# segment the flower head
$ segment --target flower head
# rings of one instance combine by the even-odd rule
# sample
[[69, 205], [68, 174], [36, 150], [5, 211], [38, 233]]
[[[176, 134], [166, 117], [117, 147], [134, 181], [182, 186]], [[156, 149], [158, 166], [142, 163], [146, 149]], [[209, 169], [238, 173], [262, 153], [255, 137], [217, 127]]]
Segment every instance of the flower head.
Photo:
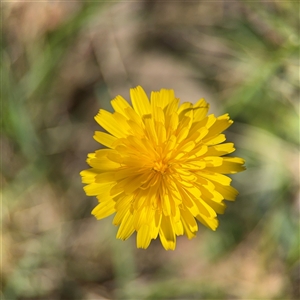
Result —
[[223, 200], [234, 200], [239, 192], [230, 185], [231, 179], [223, 174], [233, 174], [244, 170], [244, 160], [238, 157], [225, 157], [235, 150], [233, 143], [223, 143], [226, 138], [222, 132], [233, 123], [227, 114], [217, 117], [212, 114], [207, 116], [209, 106], [203, 98], [195, 104], [189, 103], [179, 104], [179, 99], [175, 98], [174, 91], [162, 89], [158, 92], [152, 92], [150, 101], [142, 88], [139, 86], [130, 90], [132, 106], [120, 95], [110, 102], [115, 111], [113, 114], [101, 109], [94, 119], [108, 132], [95, 131], [94, 139], [106, 147], [88, 155], [87, 163], [92, 167], [81, 172], [83, 183], [88, 184], [83, 188], [88, 196], [97, 196], [99, 203], [91, 212], [98, 220], [115, 213], [113, 224], [119, 225], [117, 238], [125, 240], [137, 231], [137, 248], [147, 248], [152, 240], [159, 236], [165, 250], [175, 249], [177, 236], [185, 234], [189, 239], [194, 237], [198, 229], [197, 220], [214, 231], [218, 225], [217, 214], [223, 214], [226, 207]]

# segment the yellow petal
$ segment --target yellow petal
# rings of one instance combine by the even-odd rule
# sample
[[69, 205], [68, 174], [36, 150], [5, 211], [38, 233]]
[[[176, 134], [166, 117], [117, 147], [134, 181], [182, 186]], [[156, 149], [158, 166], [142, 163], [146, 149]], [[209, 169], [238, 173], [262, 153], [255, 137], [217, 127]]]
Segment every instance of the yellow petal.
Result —
[[115, 170], [120, 167], [120, 164], [117, 163], [111, 160], [106, 157], [100, 157], [102, 158], [95, 157], [97, 158], [91, 159], [88, 162], [88, 163], [90, 166], [100, 171], [104, 171]]
[[190, 227], [189, 227], [184, 219], [181, 220], [182, 223], [185, 235], [189, 238], [187, 239], [191, 239], [195, 237], [196, 236], [196, 232], [191, 231]]
[[95, 182], [95, 178], [100, 172], [95, 169], [91, 168], [91, 169], [84, 170], [80, 172], [80, 174], [82, 177], [82, 183], [86, 183], [86, 184]]
[[145, 249], [148, 248], [149, 245], [151, 241], [151, 230], [150, 226], [146, 225], [144, 225], [138, 230], [137, 235], [137, 248], [141, 248]]
[[149, 197], [145, 196], [147, 197], [144, 197], [143, 205], [141, 205], [137, 208], [138, 205], [135, 205], [135, 202], [133, 207], [135, 208], [134, 213], [134, 226], [137, 232], [144, 224], [146, 224], [150, 226], [152, 223], [154, 217], [155, 211], [151, 205], [149, 203]]
[[136, 167], [127, 167], [118, 169], [114, 174], [114, 177], [115, 181], [119, 181], [125, 178], [130, 177], [134, 174], [139, 175], [137, 174], [141, 174], [140, 169], [138, 166]]
[[92, 211], [92, 213], [98, 220], [101, 219], [102, 219], [114, 213], [115, 211], [115, 203], [112, 199], [111, 201], [106, 201], [97, 205]]
[[140, 128], [143, 128], [142, 119], [134, 109], [130, 106], [124, 109], [129, 119], [130, 120], [134, 122], [138, 125], [142, 127]]
[[206, 138], [203, 140], [203, 144], [204, 143], [209, 146], [212, 145], [220, 144], [221, 143], [225, 141], [226, 139], [225, 135], [223, 134], [221, 134], [215, 137], [209, 138], [204, 137]]
[[95, 182], [98, 183], [102, 184], [104, 183], [113, 182], [115, 181], [114, 174], [116, 172], [102, 172], [95, 177]]
[[183, 146], [178, 146], [178, 150], [175, 152], [173, 154], [171, 158], [174, 159], [178, 160], [185, 155], [187, 155], [194, 149], [195, 145], [196, 144], [192, 141], [189, 142], [184, 144], [181, 145]]
[[163, 109], [171, 103], [174, 99], [175, 98], [174, 91], [172, 90], [161, 89], [159, 92], [152, 92], [151, 95], [151, 101], [152, 113], [156, 107], [160, 107]]
[[208, 129], [216, 122], [216, 117], [212, 114], [197, 122], [195, 122], [193, 123], [190, 129], [190, 134], [192, 134], [197, 131], [199, 130], [203, 130], [204, 126], [207, 130]]
[[95, 140], [101, 144], [107, 147], [112, 148], [113, 148], [113, 144], [116, 142], [117, 138], [111, 135], [100, 131], [96, 131], [94, 137]]
[[147, 115], [151, 113], [151, 109], [149, 101], [147, 96], [144, 90], [139, 86], [138, 86], [135, 88], [130, 89], [130, 95], [132, 103], [134, 109], [141, 117], [145, 115]]
[[223, 214], [226, 208], [226, 206], [223, 202], [219, 202], [219, 203], [213, 201], [209, 199], [205, 199], [205, 201], [213, 210], [219, 214]]
[[[173, 114], [177, 112], [179, 103], [181, 101], [177, 98], [173, 98], [175, 99], [170, 100], [170, 101], [166, 107], [165, 111], [165, 115], [167, 119], [168, 118]], [[169, 98], [171, 99], [171, 97]]]
[[192, 158], [188, 161], [192, 161], [199, 160], [198, 158], [202, 156], [207, 153], [208, 149], [209, 148], [205, 145], [200, 144], [200, 145], [195, 147], [191, 152], [190, 150], [189, 157]]
[[101, 195], [109, 189], [110, 185], [106, 183], [92, 183], [90, 184], [85, 186], [84, 189], [85, 192], [87, 196], [94, 196]]
[[173, 222], [173, 224], [175, 232], [176, 235], [179, 236], [184, 234], [184, 228], [181, 220], [180, 220], [176, 222]]
[[194, 105], [194, 122], [198, 122], [204, 119], [206, 116], [208, 112], [209, 108], [209, 104], [202, 98]]
[[238, 194], [238, 191], [234, 188], [231, 186], [225, 186], [216, 182], [214, 182], [215, 187], [216, 191], [218, 191], [226, 200], [233, 201], [235, 200]]
[[183, 102], [185, 103], [182, 103], [178, 109], [177, 113], [180, 117], [179, 118], [180, 120], [184, 117], [186, 113], [191, 112], [193, 110], [193, 106], [192, 103], [187, 102]]
[[116, 112], [117, 112], [128, 118], [128, 115], [126, 109], [131, 107], [127, 101], [122, 97], [121, 96], [117, 96], [116, 98], [111, 101], [112, 106]]
[[128, 132], [132, 135], [131, 136], [139, 137], [137, 138], [143, 138], [145, 135], [144, 129], [141, 125], [137, 123], [132, 120], [128, 120], [127, 122], [131, 130]]
[[145, 127], [146, 131], [148, 137], [152, 143], [152, 144], [156, 145], [158, 144], [158, 140], [154, 124], [152, 119], [148, 118], [144, 120]]
[[230, 119], [228, 114], [224, 114], [224, 115], [217, 117], [217, 118], [215, 122], [209, 129], [209, 134], [207, 135], [207, 139], [208, 137], [210, 138], [215, 136], [227, 129], [228, 127], [232, 125], [233, 121], [231, 120]]
[[173, 113], [170, 117], [166, 119], [165, 123], [166, 125], [166, 129], [167, 135], [168, 137], [174, 134], [177, 128], [179, 120], [178, 118], [178, 114], [177, 113]]
[[155, 215], [152, 222], [152, 228], [151, 237], [152, 239], [156, 239], [159, 233], [160, 226], [161, 224], [162, 214], [156, 211], [155, 210]]
[[207, 168], [208, 171], [217, 172], [223, 174], [232, 174], [243, 171], [246, 169], [243, 165], [246, 162], [242, 159], [237, 157], [223, 157], [223, 160], [222, 165], [214, 167], [212, 166]]
[[169, 217], [163, 216], [162, 217], [161, 224], [159, 232], [160, 239], [163, 246], [166, 250], [174, 250], [176, 245], [176, 238], [173, 226]]
[[189, 134], [187, 138], [190, 138], [191, 136], [195, 136], [195, 140], [194, 141], [198, 143], [205, 138], [209, 131], [209, 129], [205, 127], [196, 128], [194, 127], [193, 129], [193, 125], [192, 125], [189, 131]]
[[192, 170], [200, 170], [205, 168], [206, 167], [206, 163], [204, 161], [198, 160], [189, 160], [188, 162], [181, 165], [182, 168], [184, 168]]
[[154, 121], [159, 122], [163, 124], [165, 123], [165, 118], [164, 113], [161, 107], [157, 107], [153, 108], [152, 106], [152, 114]]
[[180, 122], [178, 127], [177, 130], [177, 137], [178, 143], [180, 143], [188, 136], [189, 132], [192, 122], [192, 118], [188, 117], [184, 117]]
[[217, 182], [223, 185], [230, 185], [230, 183], [232, 180], [228, 177], [218, 173], [208, 172], [199, 171], [198, 174], [202, 177], [206, 178], [212, 181]]
[[173, 155], [173, 151], [176, 144], [176, 136], [173, 135], [167, 140], [165, 148], [165, 152], [167, 155], [166, 154], [166, 159], [168, 159]]
[[225, 155], [231, 153], [235, 151], [234, 144], [232, 143], [225, 143], [223, 144], [211, 146], [208, 149], [206, 154], [209, 156], [220, 156]]
[[206, 199], [210, 199], [216, 202], [220, 202], [225, 198], [219, 192], [215, 190], [215, 186], [211, 181], [207, 181], [207, 184], [200, 184], [197, 186], [201, 192], [201, 198], [205, 200], [206, 202]]
[[193, 204], [193, 207], [189, 207], [189, 209], [188, 209], [194, 217], [200, 213], [203, 214], [207, 216], [215, 216], [215, 212], [210, 210], [212, 209], [210, 208], [208, 208], [206, 203], [201, 199], [201, 194], [200, 190], [195, 187], [190, 187], [192, 188], [186, 188], [185, 190], [186, 192], [192, 200]]
[[209, 218], [215, 218], [217, 216], [215, 211], [213, 210], [211, 206], [208, 205], [205, 201], [200, 198], [197, 202], [196, 199], [194, 202], [198, 208], [199, 211], [201, 215], [203, 215]]
[[187, 207], [181, 210], [181, 218], [182, 222], [183, 222], [187, 225], [191, 232], [195, 232], [198, 231], [198, 227], [197, 222], [196, 222], [194, 217], [190, 211]]
[[116, 210], [116, 214], [113, 220], [113, 224], [116, 225], [120, 225], [126, 214], [129, 210], [128, 208], [130, 208], [133, 196], [131, 195], [127, 196], [125, 196], [116, 202], [115, 208]]
[[166, 194], [162, 195], [161, 196], [162, 206], [164, 215], [166, 216], [170, 216], [171, 214], [171, 206], [169, 196]]
[[219, 157], [210, 156], [206, 156], [202, 158], [202, 162], [203, 160], [206, 164], [206, 168], [213, 167], [217, 167], [221, 166], [224, 162], [223, 158]]
[[118, 230], [117, 234], [117, 238], [120, 239], [125, 240], [129, 238], [135, 230], [134, 231], [133, 221], [133, 217], [130, 211], [127, 211], [124, 216], [122, 220], [122, 222]]
[[127, 135], [128, 134], [124, 131], [123, 127], [121, 127], [117, 120], [114, 118], [112, 114], [104, 110], [100, 109], [99, 113], [95, 116], [95, 119], [98, 123], [101, 126], [110, 133], [116, 137], [120, 138], [122, 137], [126, 137]]
[[166, 140], [166, 131], [165, 126], [161, 123], [157, 123], [155, 124], [158, 141], [158, 144], [163, 144]]
[[212, 219], [205, 217], [207, 216], [202, 215], [198, 215], [197, 217], [196, 215], [197, 220], [201, 222], [202, 224], [211, 229], [214, 231], [215, 231], [218, 226], [219, 223], [217, 219]]

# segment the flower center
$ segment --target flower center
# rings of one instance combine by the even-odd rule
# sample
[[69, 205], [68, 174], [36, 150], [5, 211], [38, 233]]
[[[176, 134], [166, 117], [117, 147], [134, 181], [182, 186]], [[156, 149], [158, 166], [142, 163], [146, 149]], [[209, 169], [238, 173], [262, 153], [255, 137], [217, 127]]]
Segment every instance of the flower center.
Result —
[[153, 170], [154, 170], [161, 173], [162, 174], [164, 174], [166, 171], [168, 167], [168, 164], [162, 160], [160, 160], [155, 162], [154, 161]]

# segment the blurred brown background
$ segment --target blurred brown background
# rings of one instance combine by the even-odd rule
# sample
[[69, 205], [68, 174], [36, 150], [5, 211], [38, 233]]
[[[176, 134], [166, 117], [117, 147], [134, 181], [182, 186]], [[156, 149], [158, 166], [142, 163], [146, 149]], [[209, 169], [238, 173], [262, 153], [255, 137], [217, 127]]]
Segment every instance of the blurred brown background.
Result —
[[[2, 72], [1, 117], [2, 267], [2, 299], [225, 299], [299, 299], [299, 48], [299, 2], [289, 1], [140, 1], [53, 2], [2, 2]], [[163, 249], [159, 241], [154, 241], [147, 250], [136, 249], [134, 236], [124, 242], [115, 239], [116, 228], [111, 224], [112, 217], [98, 222], [89, 214], [98, 200], [84, 195], [79, 172], [87, 167], [85, 161], [87, 153], [95, 151], [99, 146], [92, 138], [94, 130], [99, 129], [93, 118], [100, 108], [111, 110], [109, 101], [119, 94], [129, 100], [129, 88], [141, 84], [149, 95], [152, 90], [171, 88], [181, 100], [193, 102], [203, 97], [211, 104], [211, 113], [220, 114], [227, 112], [236, 122], [227, 132], [228, 140], [236, 142], [237, 155], [246, 159], [247, 171], [233, 176], [233, 184], [240, 192], [236, 202], [228, 204], [226, 214], [220, 217], [220, 226], [215, 233], [201, 225], [196, 239], [178, 238], [177, 249], [171, 252]]]

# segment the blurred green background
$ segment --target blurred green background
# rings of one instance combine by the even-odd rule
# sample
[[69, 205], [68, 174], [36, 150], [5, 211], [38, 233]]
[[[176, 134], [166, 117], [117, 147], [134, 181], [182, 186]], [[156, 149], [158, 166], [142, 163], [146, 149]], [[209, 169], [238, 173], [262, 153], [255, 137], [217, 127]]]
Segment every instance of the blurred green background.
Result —
[[[299, 257], [299, 1], [294, 1], [140, 1], [53, 2], [2, 2], [2, 72], [1, 117], [2, 267], [2, 299], [242, 299], [299, 299], [300, 262]], [[233, 185], [241, 192], [235, 203], [229, 203], [226, 213], [220, 217], [220, 226], [215, 233], [201, 225], [197, 237], [192, 240], [179, 236], [176, 251], [165, 251], [158, 240], [153, 242], [147, 250], [135, 249], [135, 235], [125, 242], [115, 239], [116, 228], [111, 224], [112, 217], [98, 222], [90, 213], [97, 200], [84, 194], [79, 172], [87, 167], [85, 161], [87, 153], [95, 151], [99, 146], [92, 138], [94, 130], [100, 129], [93, 118], [100, 108], [111, 110], [109, 101], [119, 94], [129, 100], [129, 88], [141, 84], [149, 95], [152, 90], [171, 87], [182, 101], [194, 102], [203, 97], [212, 104], [210, 113], [221, 114], [228, 112], [235, 122], [227, 132], [227, 140], [235, 142], [237, 150], [235, 154], [246, 159], [247, 171], [233, 176]]]

